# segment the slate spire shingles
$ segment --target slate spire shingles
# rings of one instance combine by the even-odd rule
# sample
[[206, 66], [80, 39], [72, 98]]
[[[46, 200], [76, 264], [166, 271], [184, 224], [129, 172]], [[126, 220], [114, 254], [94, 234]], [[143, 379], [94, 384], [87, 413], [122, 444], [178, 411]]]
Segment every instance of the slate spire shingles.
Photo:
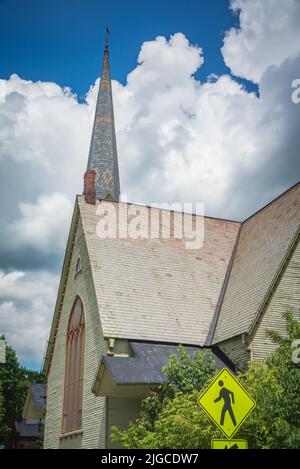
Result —
[[96, 197], [100, 199], [110, 199], [114, 201], [119, 201], [120, 189], [117, 150], [114, 119], [113, 103], [111, 85], [111, 80], [109, 56], [109, 46], [107, 38], [105, 43], [101, 76], [97, 100], [94, 122], [88, 160], [87, 170], [97, 170], [96, 189]]

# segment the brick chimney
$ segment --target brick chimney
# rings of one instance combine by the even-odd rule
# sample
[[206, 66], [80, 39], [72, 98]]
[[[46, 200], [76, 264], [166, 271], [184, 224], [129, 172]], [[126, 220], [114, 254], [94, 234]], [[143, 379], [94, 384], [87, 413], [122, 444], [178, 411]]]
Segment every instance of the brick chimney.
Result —
[[90, 169], [85, 172], [84, 177], [84, 190], [83, 194], [85, 198], [86, 203], [93, 204], [95, 204], [96, 200], [96, 177], [97, 173], [96, 170], [94, 170]]

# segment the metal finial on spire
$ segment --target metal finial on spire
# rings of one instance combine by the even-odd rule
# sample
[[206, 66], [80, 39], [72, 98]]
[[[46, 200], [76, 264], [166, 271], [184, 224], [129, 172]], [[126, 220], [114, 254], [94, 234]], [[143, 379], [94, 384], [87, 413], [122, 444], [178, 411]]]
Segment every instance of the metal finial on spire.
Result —
[[108, 25], [106, 26], [105, 35], [105, 50], [108, 50], [109, 44], [110, 31], [108, 27]]

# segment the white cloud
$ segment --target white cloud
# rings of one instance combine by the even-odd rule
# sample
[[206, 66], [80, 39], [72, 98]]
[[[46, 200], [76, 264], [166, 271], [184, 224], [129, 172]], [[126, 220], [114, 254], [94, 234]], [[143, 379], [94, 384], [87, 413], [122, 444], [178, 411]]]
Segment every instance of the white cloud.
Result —
[[282, 64], [288, 57], [292, 58], [296, 56], [300, 53], [300, 0], [231, 0], [231, 8], [235, 14], [239, 14], [239, 27], [230, 29], [225, 38], [222, 51], [226, 65], [230, 68], [233, 74], [258, 83], [264, 73], [270, 66]]
[[[81, 190], [83, 169], [86, 164], [85, 158], [91, 132], [92, 114], [87, 105], [78, 103], [77, 99], [68, 88], [63, 89], [54, 83], [34, 82], [23, 80], [16, 75], [12, 75], [9, 80], [1, 80], [5, 94], [5, 98], [0, 104], [0, 160], [6, 162], [11, 159], [20, 165], [14, 167], [15, 171], [28, 170], [32, 171], [24, 177], [23, 184], [33, 184], [33, 189], [47, 187], [47, 192], [53, 188], [62, 187], [69, 196], [74, 195], [74, 189]], [[12, 184], [14, 178], [10, 175]], [[29, 168], [24, 167], [29, 164]]]
[[[300, 69], [300, 58], [294, 57], [295, 47], [289, 40], [296, 34], [293, 28], [283, 36], [284, 45], [274, 59], [269, 53], [270, 42], [261, 42], [262, 32], [271, 27], [265, 25], [266, 10], [257, 10], [257, 25], [251, 27], [258, 3], [237, 1], [232, 4], [241, 9], [241, 31], [228, 33], [223, 52], [236, 74], [249, 77], [252, 69], [256, 80], [263, 74], [259, 84], [259, 96], [248, 92], [229, 75], [211, 76], [207, 82], [202, 84], [192, 76], [203, 62], [202, 49], [191, 45], [182, 33], [176, 34], [168, 40], [162, 36], [144, 43], [138, 58], [138, 66], [129, 74], [126, 85], [113, 81], [113, 88], [122, 192], [128, 195], [128, 200], [146, 202], [205, 201], [205, 212], [215, 216], [243, 219], [299, 179], [299, 108], [291, 100], [291, 83]], [[6, 89], [6, 96], [0, 102], [0, 156], [1, 172], [0, 195], [5, 202], [2, 207], [1, 221], [2, 225], [0, 249], [2, 268], [11, 269], [9, 273], [0, 275], [0, 332], [6, 332], [22, 359], [40, 361], [54, 306], [58, 275], [46, 272], [52, 260], [61, 262], [75, 194], [82, 191], [82, 178], [86, 164], [98, 83], [89, 90], [86, 103], [79, 103], [70, 90], [64, 90], [54, 83], [30, 82], [13, 75], [9, 80], [2, 80], [0, 90]], [[294, 3], [287, 1], [284, 15], [286, 27], [293, 26]], [[277, 16], [270, 8], [267, 12], [269, 22], [275, 29]], [[234, 65], [232, 51], [244, 56]], [[242, 43], [250, 47], [243, 50]]]
[[[144, 45], [139, 56], [139, 66], [129, 74], [126, 87], [114, 82], [114, 92], [120, 167], [122, 187], [129, 196], [129, 200], [152, 202], [154, 197], [157, 201], [204, 201], [206, 213], [217, 216], [238, 219], [243, 219], [295, 181], [300, 168], [290, 150], [291, 144], [296, 148], [299, 140], [298, 132], [286, 131], [296, 119], [297, 108], [290, 101], [290, 77], [298, 70], [297, 59], [288, 66], [273, 67], [272, 75], [267, 75], [260, 90], [260, 97], [248, 92], [228, 75], [219, 76], [202, 85], [191, 76], [202, 61], [200, 48], [190, 46], [192, 59], [187, 55], [185, 67], [186, 41], [180, 33], [175, 41], [177, 47], [173, 47], [174, 40], [167, 41], [159, 38]], [[169, 76], [162, 65], [162, 75], [158, 75], [159, 64], [163, 64], [173, 62], [174, 68]], [[285, 152], [279, 142], [288, 144], [289, 150]], [[279, 92], [284, 85], [287, 92]], [[180, 76], [176, 81], [176, 68]], [[177, 51], [181, 46], [182, 54]], [[284, 138], [289, 133], [289, 140]], [[279, 175], [282, 171], [281, 181]]]
[[26, 203], [20, 203], [19, 206], [21, 217], [12, 223], [8, 228], [8, 233], [10, 241], [15, 248], [20, 249], [25, 249], [29, 247], [42, 251], [46, 251], [54, 253], [58, 251], [62, 252], [66, 244], [66, 232], [69, 226], [72, 213], [72, 204], [65, 194], [55, 193], [50, 195], [43, 195], [39, 197], [36, 204]]
[[58, 276], [50, 274], [46, 272], [39, 272], [39, 275], [15, 271], [7, 274], [0, 272], [0, 334], [4, 333], [9, 344], [12, 345], [23, 362], [33, 362], [41, 364], [51, 322], [58, 283]]

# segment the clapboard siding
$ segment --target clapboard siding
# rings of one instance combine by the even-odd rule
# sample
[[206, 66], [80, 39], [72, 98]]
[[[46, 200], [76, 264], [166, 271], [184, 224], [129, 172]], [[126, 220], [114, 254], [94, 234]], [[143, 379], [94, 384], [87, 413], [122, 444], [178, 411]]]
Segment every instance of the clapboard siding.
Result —
[[266, 330], [274, 330], [285, 335], [285, 323], [282, 317], [282, 313], [286, 311], [291, 311], [296, 318], [300, 319], [300, 315], [299, 311], [300, 305], [300, 243], [298, 239], [294, 249], [275, 287], [262, 315], [254, 334], [251, 344], [251, 359], [254, 361], [260, 361], [276, 349], [276, 346], [266, 334]]
[[130, 421], [134, 422], [139, 415], [141, 407], [141, 399], [133, 398], [125, 398], [109, 397], [107, 403], [107, 448], [120, 448], [120, 445], [116, 442], [112, 442], [110, 439], [110, 430], [112, 426], [117, 426], [121, 431], [127, 428]]
[[[44, 444], [45, 448], [105, 448], [106, 402], [105, 397], [96, 397], [91, 390], [101, 356], [107, 349], [106, 343], [103, 337], [91, 270], [81, 222], [79, 220], [63, 302], [50, 370], [48, 376], [47, 410], [45, 426], [45, 439]], [[82, 435], [78, 435], [61, 438], [61, 429], [63, 401], [66, 334], [69, 318], [73, 303], [77, 294], [81, 297], [83, 303], [85, 316], [85, 338], [84, 377]], [[82, 271], [75, 278], [75, 271], [78, 255], [81, 259]]]

